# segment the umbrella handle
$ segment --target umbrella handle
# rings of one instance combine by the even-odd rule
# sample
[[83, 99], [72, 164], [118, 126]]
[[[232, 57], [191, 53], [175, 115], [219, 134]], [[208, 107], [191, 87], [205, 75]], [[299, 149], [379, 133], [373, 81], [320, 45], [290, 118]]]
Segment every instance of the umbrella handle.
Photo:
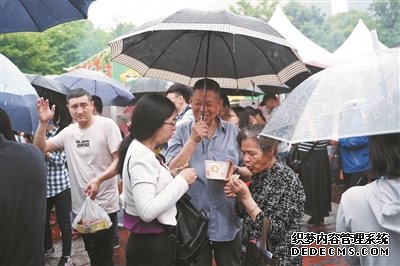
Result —
[[[203, 96], [202, 111], [202, 115], [201, 120], [204, 121], [205, 109], [206, 91], [207, 93], [206, 87], [207, 89], [207, 84], [208, 68], [209, 54], [210, 38], [211, 32], [209, 31], [207, 35], [207, 48], [206, 53], [205, 72], [205, 80], [203, 90]], [[205, 145], [203, 140], [202, 139], [202, 144], [203, 154], [205, 154]]]

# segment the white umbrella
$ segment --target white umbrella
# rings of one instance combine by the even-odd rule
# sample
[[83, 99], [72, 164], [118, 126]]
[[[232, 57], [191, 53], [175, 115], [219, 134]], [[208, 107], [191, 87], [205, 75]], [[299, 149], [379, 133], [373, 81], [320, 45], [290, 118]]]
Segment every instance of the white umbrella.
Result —
[[39, 121], [36, 108], [37, 104], [38, 95], [28, 80], [20, 70], [8, 58], [1, 54], [0, 55], [0, 68], [1, 72], [0, 79], [0, 108], [4, 109], [10, 118], [12, 129], [16, 131], [22, 131], [29, 134], [33, 134], [37, 127]]
[[91, 95], [95, 95], [100, 97], [104, 105], [107, 106], [113, 105], [118, 106], [125, 106], [135, 97], [129, 91], [128, 89], [124, 87], [121, 83], [114, 79], [99, 71], [94, 71], [86, 69], [80, 68], [82, 69], [77, 69], [59, 76], [55, 79], [71, 90], [78, 88], [82, 88], [89, 92]]
[[344, 137], [361, 136], [400, 132], [400, 85], [399, 75], [400, 49], [389, 49], [377, 51], [342, 64], [333, 66], [310, 77], [293, 90], [287, 98], [273, 114], [271, 119], [262, 131], [262, 135], [293, 143], [328, 139], [336, 139]]

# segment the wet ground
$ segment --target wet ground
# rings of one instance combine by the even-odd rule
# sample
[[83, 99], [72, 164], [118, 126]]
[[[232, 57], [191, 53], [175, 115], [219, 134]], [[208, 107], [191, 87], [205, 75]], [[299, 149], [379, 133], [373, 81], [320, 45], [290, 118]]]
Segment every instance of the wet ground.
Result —
[[[306, 222], [310, 217], [305, 214], [302, 231], [307, 232], [331, 232], [335, 231], [336, 221], [336, 216], [338, 205], [343, 189], [343, 185], [332, 185], [332, 212], [330, 212], [330, 216], [325, 218], [324, 224], [320, 226], [312, 226], [307, 224]], [[343, 257], [317, 256], [307, 256], [303, 258], [303, 265], [310, 266], [334, 265], [343, 266], [349, 265], [344, 261]], [[83, 241], [79, 235], [72, 243], [72, 257], [76, 266], [86, 266], [90, 265], [89, 259], [84, 249]], [[114, 250], [113, 260], [115, 266], [120, 266], [125, 265], [125, 247], [128, 236], [128, 232], [123, 228], [119, 227], [120, 247]], [[59, 235], [59, 230], [55, 224], [53, 227], [53, 233], [55, 253], [52, 257], [46, 259], [46, 266], [56, 266], [61, 255], [61, 241]]]

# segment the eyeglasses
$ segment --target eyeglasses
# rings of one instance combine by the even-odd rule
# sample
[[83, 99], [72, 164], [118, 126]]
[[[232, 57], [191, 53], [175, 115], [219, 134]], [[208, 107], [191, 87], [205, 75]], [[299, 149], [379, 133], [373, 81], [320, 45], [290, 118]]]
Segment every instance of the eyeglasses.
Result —
[[175, 126], [177, 122], [177, 119], [175, 119], [171, 122], [164, 122], [164, 124], [166, 124], [170, 125]]

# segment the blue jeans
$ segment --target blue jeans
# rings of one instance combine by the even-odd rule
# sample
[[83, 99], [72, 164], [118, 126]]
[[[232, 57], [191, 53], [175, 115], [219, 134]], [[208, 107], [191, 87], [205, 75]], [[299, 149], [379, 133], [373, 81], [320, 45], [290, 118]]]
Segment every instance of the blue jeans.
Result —
[[108, 214], [110, 218], [112, 223], [111, 227], [107, 229], [101, 230], [92, 234], [82, 234], [85, 246], [85, 250], [86, 250], [90, 259], [91, 265], [98, 266], [112, 266], [113, 264], [112, 255], [113, 257], [113, 240], [114, 232], [116, 224], [117, 212]]
[[72, 230], [70, 218], [71, 204], [71, 192], [69, 188], [62, 192], [52, 197], [47, 198], [46, 207], [46, 213], [45, 236], [45, 241], [44, 245], [46, 250], [53, 248], [51, 228], [49, 222], [50, 214], [53, 204], [55, 207], [57, 223], [59, 227], [61, 232], [62, 244], [62, 256], [70, 256], [71, 254]]

